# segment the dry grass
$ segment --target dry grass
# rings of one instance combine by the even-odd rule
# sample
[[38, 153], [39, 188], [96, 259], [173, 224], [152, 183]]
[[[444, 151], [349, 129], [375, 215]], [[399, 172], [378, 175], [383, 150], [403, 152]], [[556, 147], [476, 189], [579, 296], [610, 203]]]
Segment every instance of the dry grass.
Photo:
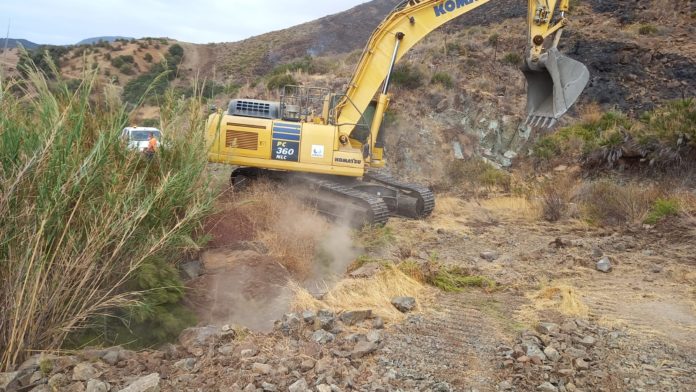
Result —
[[298, 200], [288, 196], [287, 192], [280, 192], [277, 185], [267, 181], [260, 181], [255, 183], [246, 191], [240, 195], [229, 205], [225, 207], [238, 210], [248, 218], [255, 233], [255, 237], [262, 242], [269, 250], [269, 254], [275, 258], [298, 278], [306, 278], [311, 271], [317, 245], [328, 230], [329, 226], [328, 222], [315, 211], [306, 206]]
[[505, 196], [503, 197], [498, 197], [481, 201], [480, 204], [484, 207], [494, 212], [502, 217], [519, 218], [527, 220], [536, 220], [540, 217], [541, 213], [540, 209], [535, 203], [524, 197]]
[[546, 284], [539, 290], [527, 296], [532, 304], [526, 306], [521, 312], [522, 318], [533, 323], [537, 322], [537, 314], [542, 311], [553, 310], [568, 316], [586, 318], [589, 314], [589, 307], [581, 300], [581, 294], [577, 289], [570, 285], [565, 283]]
[[311, 309], [316, 310], [329, 309], [335, 312], [370, 309], [386, 321], [395, 322], [404, 319], [405, 315], [391, 305], [391, 299], [400, 296], [408, 296], [416, 298], [417, 302], [420, 306], [429, 299], [429, 291], [423, 284], [408, 276], [397, 268], [391, 265], [386, 267], [372, 279], [348, 279], [340, 282], [326, 294], [322, 300], [318, 300], [307, 291], [298, 285], [292, 287], [295, 294], [293, 308], [297, 311]]
[[651, 210], [654, 203], [658, 198], [664, 195], [665, 191], [653, 185], [632, 183], [624, 184], [618, 184], [609, 180], [602, 180], [585, 184], [580, 188], [576, 197], [580, 202], [583, 215], [589, 222], [596, 224], [617, 226], [627, 224], [633, 224], [642, 222]]

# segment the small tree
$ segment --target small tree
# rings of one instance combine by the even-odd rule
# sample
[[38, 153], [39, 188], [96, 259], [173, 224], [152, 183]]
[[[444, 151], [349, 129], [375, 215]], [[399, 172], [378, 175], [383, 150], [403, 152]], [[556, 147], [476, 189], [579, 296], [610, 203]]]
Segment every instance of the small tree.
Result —
[[151, 63], [153, 61], [153, 57], [150, 53], [146, 53], [144, 57], [144, 60], [149, 63]]

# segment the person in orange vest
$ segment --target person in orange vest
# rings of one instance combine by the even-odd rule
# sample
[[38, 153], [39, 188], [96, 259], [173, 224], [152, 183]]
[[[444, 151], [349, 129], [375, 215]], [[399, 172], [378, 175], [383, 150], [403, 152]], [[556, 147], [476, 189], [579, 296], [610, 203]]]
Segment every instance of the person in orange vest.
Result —
[[154, 136], [154, 132], [149, 134], [148, 146], [146, 150], [146, 154], [148, 158], [152, 158], [154, 155], [157, 149], [157, 140]]

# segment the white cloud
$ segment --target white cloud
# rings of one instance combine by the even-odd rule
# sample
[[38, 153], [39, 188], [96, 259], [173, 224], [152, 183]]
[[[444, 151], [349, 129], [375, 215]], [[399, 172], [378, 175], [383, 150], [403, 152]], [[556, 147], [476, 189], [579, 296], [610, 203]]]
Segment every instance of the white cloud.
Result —
[[198, 43], [237, 41], [252, 36], [289, 27], [348, 9], [367, 0], [334, 0], [330, 2], [320, 2], [308, 0], [280, 1], [218, 0], [174, 0], [170, 1], [158, 0], [66, 0], [62, 1], [48, 0], [1, 0], [0, 5], [0, 31], [3, 36], [9, 19], [11, 23], [10, 36], [14, 38], [24, 38], [37, 43], [56, 44], [72, 44], [89, 37], [114, 35], [138, 37], [151, 36], [165, 36], [183, 41]]

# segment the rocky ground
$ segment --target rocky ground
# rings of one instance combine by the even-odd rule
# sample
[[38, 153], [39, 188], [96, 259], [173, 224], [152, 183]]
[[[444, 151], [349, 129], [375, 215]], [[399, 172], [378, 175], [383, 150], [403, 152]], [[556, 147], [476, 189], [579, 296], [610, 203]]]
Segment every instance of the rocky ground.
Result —
[[283, 315], [271, 332], [263, 334], [232, 326], [202, 326], [184, 331], [176, 345], [138, 353], [118, 348], [90, 350], [59, 356], [38, 354], [11, 373], [0, 374], [0, 387], [7, 391], [320, 391], [636, 391], [690, 391], [696, 383], [696, 291], [696, 260], [692, 254], [696, 225], [686, 217], [668, 225], [618, 230], [590, 227], [580, 222], [540, 223], [526, 201], [501, 197], [475, 203], [441, 196], [437, 212], [426, 221], [391, 220], [386, 245], [368, 252], [376, 262], [372, 271], [387, 263], [408, 259], [420, 264], [433, 263], [462, 267], [473, 273], [493, 278], [498, 284], [495, 290], [474, 288], [458, 293], [436, 292], [413, 310], [413, 303], [394, 303], [407, 314], [401, 322], [385, 322], [378, 313], [367, 309], [345, 309], [341, 311], [303, 311]]

